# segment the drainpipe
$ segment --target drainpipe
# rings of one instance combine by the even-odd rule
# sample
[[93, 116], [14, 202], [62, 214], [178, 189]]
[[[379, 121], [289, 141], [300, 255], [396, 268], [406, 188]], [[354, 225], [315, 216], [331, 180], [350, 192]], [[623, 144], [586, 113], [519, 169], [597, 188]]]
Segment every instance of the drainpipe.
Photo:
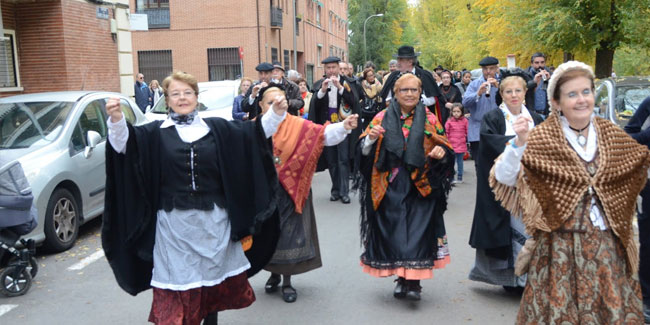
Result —
[[297, 0], [293, 0], [293, 53], [293, 63], [294, 61], [293, 69], [297, 71], [298, 71], [297, 64], [297, 35], [296, 37], [297, 31]]
[[258, 63], [261, 62], [261, 45], [260, 28], [260, 24], [259, 5], [259, 0], [256, 0], [256, 5], [257, 11], [256, 9], [257, 15], [257, 30], [258, 50]]

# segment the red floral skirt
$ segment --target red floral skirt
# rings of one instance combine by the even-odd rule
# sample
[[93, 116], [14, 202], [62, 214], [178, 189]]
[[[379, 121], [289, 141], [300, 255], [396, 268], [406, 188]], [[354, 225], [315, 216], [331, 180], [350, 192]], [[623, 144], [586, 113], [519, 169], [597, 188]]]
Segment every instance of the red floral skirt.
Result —
[[254, 292], [249, 283], [247, 278], [246, 271], [241, 274], [228, 278], [220, 284], [209, 287], [202, 287], [181, 291], [177, 291], [157, 288], [153, 288], [153, 299], [152, 306], [148, 320], [153, 323], [158, 324], [166, 324], [183, 325], [200, 324], [203, 319], [211, 312], [220, 311], [231, 309], [240, 309], [250, 306], [255, 300]]

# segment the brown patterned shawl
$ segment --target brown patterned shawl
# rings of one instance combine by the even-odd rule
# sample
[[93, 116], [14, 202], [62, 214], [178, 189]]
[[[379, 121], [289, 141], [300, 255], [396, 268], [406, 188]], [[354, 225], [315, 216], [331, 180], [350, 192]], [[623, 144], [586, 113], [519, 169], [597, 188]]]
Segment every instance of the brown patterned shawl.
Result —
[[277, 131], [273, 136], [273, 151], [276, 162], [275, 166], [278, 175], [279, 181], [290, 196], [294, 203], [296, 212], [301, 214], [306, 199], [309, 193], [313, 176], [316, 169], [317, 163], [324, 146], [324, 137], [325, 125], [316, 124], [303, 118], [287, 114], [286, 118], [280, 124]]
[[596, 175], [592, 178], [585, 169], [581, 159], [566, 140], [557, 114], [551, 114], [548, 120], [535, 128], [531, 133], [522, 160], [522, 167], [515, 187], [509, 187], [496, 181], [493, 168], [490, 175], [490, 184], [496, 197], [506, 209], [515, 215], [522, 215], [527, 232], [533, 236], [537, 231], [551, 232], [556, 230], [571, 216], [580, 200], [588, 191], [591, 186], [603, 205], [604, 216], [615, 234], [620, 240], [626, 250], [628, 264], [632, 272], [636, 274], [638, 267], [638, 255], [633, 236], [632, 220], [635, 213], [636, 199], [647, 180], [646, 170], [650, 164], [650, 154], [647, 147], [639, 144], [616, 125], [607, 120], [597, 117], [593, 121], [598, 138], [597, 142], [600, 162]]

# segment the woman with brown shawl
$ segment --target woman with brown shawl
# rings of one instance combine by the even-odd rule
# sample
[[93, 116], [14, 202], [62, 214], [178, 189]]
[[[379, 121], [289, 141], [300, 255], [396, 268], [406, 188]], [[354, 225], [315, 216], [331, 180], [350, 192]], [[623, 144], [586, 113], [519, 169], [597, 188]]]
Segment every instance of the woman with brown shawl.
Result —
[[514, 215], [521, 215], [527, 232], [530, 236], [518, 257], [515, 267], [517, 275], [527, 272], [528, 280], [523, 295], [517, 320], [518, 324], [558, 323], [579, 324], [643, 324], [641, 292], [637, 276], [638, 257], [632, 224], [638, 194], [646, 182], [646, 172], [650, 161], [648, 149], [637, 143], [616, 125], [607, 120], [594, 116], [594, 77], [591, 67], [576, 61], [569, 61], [559, 66], [551, 77], [548, 88], [548, 96], [553, 112], [546, 121], [530, 131], [527, 126], [528, 122], [524, 117], [515, 122], [516, 139], [498, 159], [491, 173], [490, 182], [496, 197]]
[[378, 113], [361, 136], [361, 167], [356, 186], [361, 188], [361, 241], [365, 251], [361, 256], [361, 264], [364, 272], [376, 277], [398, 276], [394, 297], [420, 300], [420, 280], [433, 278], [433, 268], [443, 268], [450, 261], [443, 217], [453, 175], [454, 153], [446, 138], [442, 135], [443, 129], [435, 116], [421, 102], [422, 85], [420, 79], [412, 74], [405, 74], [396, 81], [393, 90], [396, 100], [391, 101], [390, 106]]
[[[317, 231], [311, 192], [311, 184], [318, 160], [324, 146], [338, 145], [357, 125], [357, 115], [351, 115], [342, 122], [326, 125], [320, 125], [297, 116], [288, 115], [281, 123], [273, 137], [273, 152], [275, 165], [281, 187], [277, 199], [279, 213], [281, 233], [275, 253], [264, 269], [272, 273], [265, 286], [265, 292], [270, 293], [277, 291], [283, 275], [282, 296], [286, 303], [296, 302], [298, 292], [291, 286], [291, 276], [309, 271], [322, 266], [319, 248]], [[281, 86], [275, 85], [259, 90], [259, 103], [262, 113], [266, 113], [273, 106], [286, 102], [286, 95]]]

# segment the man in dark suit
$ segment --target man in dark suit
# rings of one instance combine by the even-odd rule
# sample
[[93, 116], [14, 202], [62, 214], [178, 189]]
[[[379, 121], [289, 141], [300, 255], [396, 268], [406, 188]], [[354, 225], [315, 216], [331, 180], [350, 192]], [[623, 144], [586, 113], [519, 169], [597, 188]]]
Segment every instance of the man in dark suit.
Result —
[[[339, 66], [340, 58], [331, 56], [321, 62], [324, 66], [325, 76], [314, 84], [314, 94], [310, 102], [309, 119], [315, 123], [322, 124], [329, 122], [335, 123], [341, 121], [351, 114], [359, 114], [359, 108], [357, 100], [350, 84], [346, 77], [340, 75], [340, 70]], [[346, 204], [350, 203], [349, 192], [349, 183], [351, 148], [357, 143], [349, 136], [338, 145], [324, 148], [324, 155], [332, 182], [330, 201], [336, 201], [340, 199], [342, 203]], [[319, 162], [319, 170], [325, 170]]]
[[439, 88], [433, 76], [430, 72], [419, 67], [417, 57], [421, 54], [415, 52], [413, 46], [404, 45], [399, 48], [397, 54], [392, 56], [397, 58], [398, 65], [398, 69], [390, 74], [382, 88], [381, 97], [387, 107], [394, 94], [392, 93], [395, 83], [400, 76], [406, 73], [414, 73], [422, 82], [422, 102], [431, 112], [435, 114], [443, 127], [449, 115], [449, 111], [445, 107], [446, 101]]
[[258, 103], [259, 99], [257, 97], [259, 90], [265, 87], [270, 83], [274, 67], [270, 63], [264, 62], [261, 63], [255, 68], [258, 72], [258, 81], [253, 84], [248, 90], [245, 95], [242, 101], [241, 106], [242, 111], [249, 113], [249, 119], [252, 119], [261, 113], [261, 109]]

